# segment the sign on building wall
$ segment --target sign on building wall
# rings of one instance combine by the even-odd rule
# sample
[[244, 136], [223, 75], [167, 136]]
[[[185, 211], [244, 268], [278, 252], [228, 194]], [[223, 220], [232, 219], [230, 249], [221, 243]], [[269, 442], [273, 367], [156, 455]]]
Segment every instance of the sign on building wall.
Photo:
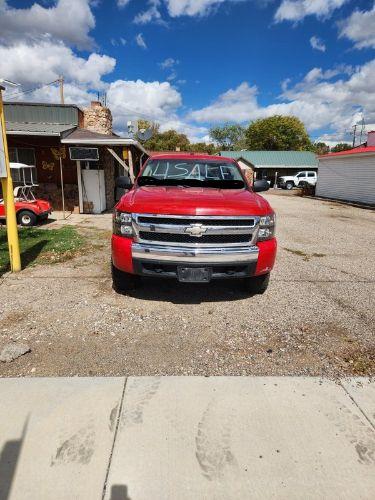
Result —
[[70, 147], [69, 150], [70, 154], [70, 158], [71, 160], [80, 161], [98, 161], [99, 157], [98, 148], [80, 147]]

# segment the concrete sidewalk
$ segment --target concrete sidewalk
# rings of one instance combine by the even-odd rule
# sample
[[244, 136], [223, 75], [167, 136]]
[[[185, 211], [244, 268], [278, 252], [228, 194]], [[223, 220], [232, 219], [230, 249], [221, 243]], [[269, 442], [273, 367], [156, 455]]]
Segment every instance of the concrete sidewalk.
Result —
[[268, 499], [375, 499], [375, 384], [365, 379], [353, 379], [339, 383], [314, 378], [234, 377], [203, 378], [197, 377], [132, 377], [118, 378], [0, 379], [0, 500], [97, 499], [117, 500]]

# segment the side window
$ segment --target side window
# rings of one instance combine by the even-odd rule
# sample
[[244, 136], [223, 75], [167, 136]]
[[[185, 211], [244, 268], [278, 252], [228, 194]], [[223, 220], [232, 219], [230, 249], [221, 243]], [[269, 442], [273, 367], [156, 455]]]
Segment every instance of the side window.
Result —
[[315, 177], [315, 172], [308, 172], [308, 177]]
[[17, 152], [16, 148], [9, 148], [8, 153], [9, 151], [9, 161], [12, 162], [17, 162]]
[[17, 148], [17, 152], [18, 160], [19, 163], [23, 163], [27, 165], [35, 165], [35, 158], [34, 149], [32, 148]]
[[299, 178], [305, 177], [305, 172], [301, 172], [296, 176]]
[[35, 166], [35, 153], [33, 148], [9, 148], [9, 158], [10, 162], [23, 163], [27, 165], [30, 165]]

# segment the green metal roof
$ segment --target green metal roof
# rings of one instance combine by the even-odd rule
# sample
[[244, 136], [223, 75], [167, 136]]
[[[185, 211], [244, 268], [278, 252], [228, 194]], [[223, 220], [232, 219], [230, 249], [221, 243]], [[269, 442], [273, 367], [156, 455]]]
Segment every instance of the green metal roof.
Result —
[[14, 123], [37, 123], [54, 124], [78, 126], [78, 117], [79, 109], [74, 105], [65, 105], [42, 103], [5, 102], [4, 103], [4, 112], [6, 121]]
[[72, 125], [50, 124], [46, 123], [15, 123], [6, 121], [6, 131], [8, 135], [35, 135], [56, 136], [60, 136], [64, 132], [68, 130], [73, 130], [75, 127]]
[[307, 151], [221, 151], [220, 156], [232, 158], [237, 160], [242, 157], [256, 167], [268, 167], [275, 166], [287, 168], [311, 167], [317, 168], [318, 164], [317, 156], [313, 152]]

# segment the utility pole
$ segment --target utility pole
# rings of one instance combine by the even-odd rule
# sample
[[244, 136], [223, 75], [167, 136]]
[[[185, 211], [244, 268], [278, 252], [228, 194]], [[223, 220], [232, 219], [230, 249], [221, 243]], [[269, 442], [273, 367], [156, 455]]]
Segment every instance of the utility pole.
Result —
[[58, 80], [59, 81], [60, 91], [60, 103], [63, 104], [64, 104], [64, 77], [61, 75]]
[[21, 265], [19, 243], [14, 197], [13, 185], [10, 168], [6, 132], [4, 110], [3, 106], [2, 93], [5, 88], [0, 85], [0, 173], [3, 195], [5, 209], [7, 233], [11, 271], [14, 272], [19, 272], [21, 269]]
[[360, 135], [360, 146], [362, 143], [362, 136], [365, 130], [365, 123], [364, 116], [362, 116], [361, 128]]
[[353, 145], [352, 143], [353, 148], [355, 147], [356, 135], [357, 124], [356, 123], [353, 127]]

